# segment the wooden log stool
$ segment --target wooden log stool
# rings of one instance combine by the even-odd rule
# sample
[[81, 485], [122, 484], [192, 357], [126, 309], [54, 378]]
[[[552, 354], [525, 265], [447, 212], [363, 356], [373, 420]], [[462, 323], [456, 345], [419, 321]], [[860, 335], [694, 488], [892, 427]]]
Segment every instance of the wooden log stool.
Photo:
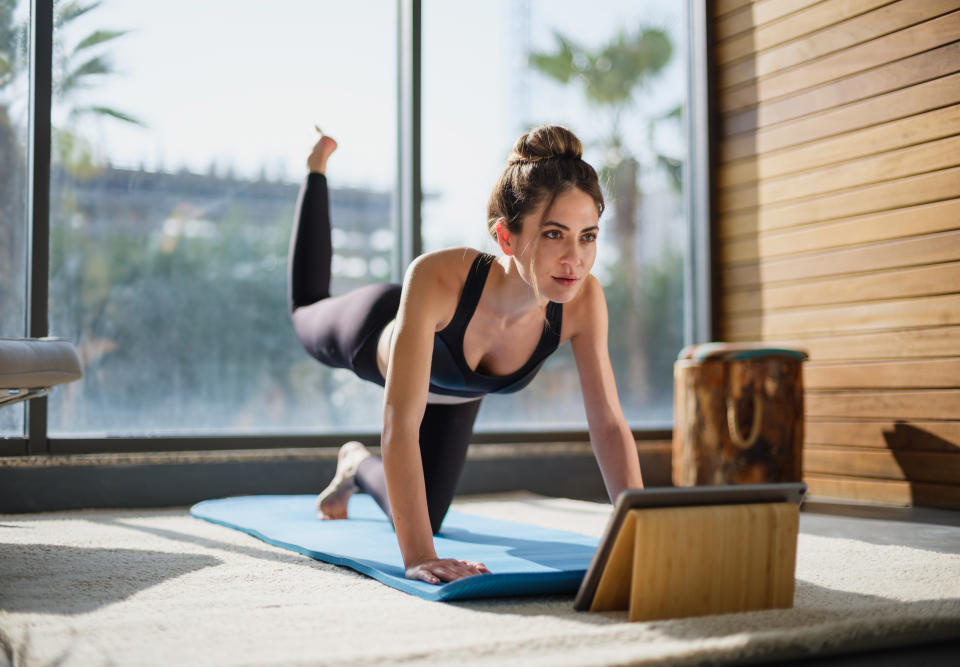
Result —
[[801, 481], [804, 408], [803, 400], [802, 362], [807, 358], [806, 351], [747, 343], [737, 344], [709, 343], [684, 348], [675, 364], [675, 421], [673, 441], [672, 479], [675, 486], [721, 485]]

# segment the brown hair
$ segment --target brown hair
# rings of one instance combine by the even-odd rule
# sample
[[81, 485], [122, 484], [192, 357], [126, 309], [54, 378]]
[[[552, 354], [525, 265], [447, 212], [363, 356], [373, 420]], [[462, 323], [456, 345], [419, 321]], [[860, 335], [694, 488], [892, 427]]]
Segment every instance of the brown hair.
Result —
[[[582, 159], [583, 147], [579, 139], [569, 130], [561, 126], [543, 125], [534, 128], [517, 139], [508, 158], [507, 166], [496, 183], [488, 201], [488, 230], [495, 240], [497, 219], [504, 218], [507, 230], [513, 234], [521, 234], [524, 218], [546, 201], [547, 211], [559, 194], [573, 188], [578, 188], [593, 198], [600, 216], [604, 210], [604, 199], [596, 171]], [[539, 291], [535, 283], [534, 289], [539, 299]]]
[[590, 195], [596, 204], [599, 215], [604, 211], [604, 199], [597, 175], [592, 166], [582, 160], [583, 147], [579, 139], [569, 130], [561, 126], [544, 125], [534, 128], [517, 139], [508, 158], [507, 166], [495, 185], [488, 201], [488, 231], [496, 239], [495, 225], [498, 219], [504, 217], [508, 231], [518, 234], [522, 229], [522, 219], [545, 201], [550, 205], [558, 194], [575, 187]]

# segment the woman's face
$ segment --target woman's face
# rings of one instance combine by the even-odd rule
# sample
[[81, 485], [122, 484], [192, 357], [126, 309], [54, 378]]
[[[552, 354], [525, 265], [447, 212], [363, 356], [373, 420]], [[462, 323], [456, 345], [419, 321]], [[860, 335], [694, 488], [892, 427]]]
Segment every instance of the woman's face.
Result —
[[578, 294], [596, 259], [596, 243], [599, 217], [596, 204], [591, 196], [576, 187], [559, 193], [544, 216], [545, 203], [523, 219], [523, 227], [518, 242], [513, 246], [520, 272], [526, 282], [532, 284], [532, 276], [536, 276], [536, 283], [542, 296], [559, 303], [569, 302]]

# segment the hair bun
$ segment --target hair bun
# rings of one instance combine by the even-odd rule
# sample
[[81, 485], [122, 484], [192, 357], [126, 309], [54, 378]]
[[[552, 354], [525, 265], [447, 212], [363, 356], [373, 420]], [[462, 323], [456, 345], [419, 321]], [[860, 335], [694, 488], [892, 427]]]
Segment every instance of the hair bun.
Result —
[[531, 163], [552, 158], [566, 158], [581, 159], [583, 152], [582, 143], [571, 131], [564, 127], [555, 125], [542, 125], [534, 128], [519, 138], [515, 143], [508, 159], [508, 164]]

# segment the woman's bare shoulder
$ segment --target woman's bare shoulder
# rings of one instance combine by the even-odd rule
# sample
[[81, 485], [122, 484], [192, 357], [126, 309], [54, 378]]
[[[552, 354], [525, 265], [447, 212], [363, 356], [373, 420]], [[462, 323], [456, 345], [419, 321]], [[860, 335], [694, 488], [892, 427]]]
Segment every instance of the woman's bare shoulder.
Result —
[[481, 252], [473, 248], [464, 246], [462, 247], [451, 247], [425, 253], [418, 257], [416, 261], [428, 263], [432, 265], [441, 265], [445, 268], [453, 268], [461, 264], [467, 269]]
[[418, 275], [422, 279], [437, 283], [445, 288], [452, 288], [458, 292], [462, 286], [470, 267], [481, 251], [467, 247], [453, 247], [430, 252], [421, 255], [412, 262], [408, 271]]
[[463, 247], [445, 249], [426, 253], [416, 258], [407, 269], [401, 307], [419, 304], [415, 307], [431, 320], [435, 320], [438, 330], [446, 325], [453, 316], [470, 267], [480, 251], [474, 249]]

